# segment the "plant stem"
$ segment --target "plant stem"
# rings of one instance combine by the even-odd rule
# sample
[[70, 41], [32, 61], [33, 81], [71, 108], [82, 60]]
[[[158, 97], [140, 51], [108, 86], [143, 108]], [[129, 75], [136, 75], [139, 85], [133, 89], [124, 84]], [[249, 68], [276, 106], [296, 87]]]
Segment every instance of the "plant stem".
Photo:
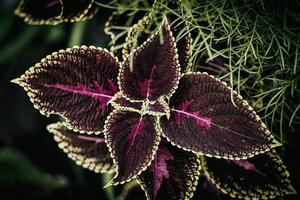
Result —
[[70, 47], [77, 45], [81, 45], [82, 43], [82, 41], [86, 25], [86, 22], [85, 21], [83, 22], [74, 23], [72, 29], [69, 42], [68, 45]]
[[[108, 200], [115, 200], [116, 198], [114, 194], [114, 188], [111, 186], [109, 187], [104, 188], [104, 191], [106, 195]], [[108, 183], [113, 177], [113, 174], [105, 173], [107, 174], [103, 174], [102, 177], [102, 185], [104, 185]]]

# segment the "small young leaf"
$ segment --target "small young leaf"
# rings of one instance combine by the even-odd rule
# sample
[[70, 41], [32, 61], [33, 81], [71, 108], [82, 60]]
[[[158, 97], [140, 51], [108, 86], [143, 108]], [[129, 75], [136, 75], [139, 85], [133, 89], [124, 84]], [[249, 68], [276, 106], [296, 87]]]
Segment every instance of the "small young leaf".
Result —
[[91, 17], [95, 14], [97, 10], [97, 6], [93, 4], [94, 0], [88, 0], [84, 1], [80, 0], [72, 0], [74, 1], [66, 0], [22, 0], [15, 12], [17, 16], [24, 18], [25, 23], [37, 25], [42, 24], [55, 25], [64, 22], [68, 22], [81, 21]]
[[243, 199], [269, 199], [285, 195], [289, 193], [293, 193], [294, 191], [289, 179], [288, 180], [289, 175], [279, 156], [276, 154], [275, 149], [271, 151], [245, 160], [227, 160], [212, 158], [206, 158], [204, 164], [208, 177], [214, 185], [224, 192], [233, 197]]
[[146, 101], [140, 102], [142, 101], [132, 101], [128, 99], [120, 92], [119, 92], [110, 100], [109, 104], [110, 102], [114, 108], [117, 109], [127, 111], [137, 112], [141, 114], [147, 114], [157, 116], [169, 115], [169, 113], [170, 113], [168, 104], [162, 98], [157, 101], [153, 102]]
[[158, 31], [148, 39], [145, 43], [130, 54], [124, 62], [119, 74], [119, 83], [120, 89], [127, 98], [134, 100], [143, 100], [148, 99], [153, 102], [162, 96], [170, 97], [175, 90], [178, 84], [180, 73], [177, 51], [175, 42], [167, 22], [162, 27], [162, 32], [163, 36], [161, 39]]
[[157, 150], [160, 139], [160, 133], [157, 126], [157, 117], [146, 115], [141, 116], [139, 113], [116, 110], [110, 114], [106, 122], [105, 127], [105, 136], [106, 142], [111, 152], [111, 156], [113, 160], [117, 167], [117, 174], [113, 180], [113, 184], [124, 183], [134, 178], [147, 168], [150, 164]]
[[68, 154], [68, 157], [75, 161], [79, 165], [83, 167], [93, 171], [97, 173], [112, 172], [116, 169], [111, 158], [103, 136], [97, 135], [83, 135], [69, 129], [62, 123], [56, 123], [54, 124], [50, 124], [47, 128], [49, 132], [53, 134], [55, 140], [58, 144], [59, 148], [61, 148], [64, 152]]
[[200, 172], [200, 164], [198, 160], [197, 156], [190, 152], [187, 152], [166, 143], [161, 143], [158, 150], [156, 155], [149, 168], [140, 175], [139, 175], [137, 179], [140, 184], [145, 192], [148, 199], [158, 200], [171, 199], [190, 199], [192, 196], [195, 189]]
[[170, 120], [163, 116], [160, 121], [164, 136], [173, 143], [184, 149], [209, 156], [221, 157], [229, 159], [233, 159], [246, 158], [267, 151], [275, 145], [276, 141], [252, 109], [242, 98], [234, 93], [233, 96], [234, 105], [231, 98], [231, 90], [223, 83], [204, 73], [189, 73], [181, 78], [179, 86], [176, 92], [172, 97], [170, 101]]
[[53, 113], [59, 114], [66, 118], [68, 123], [75, 129], [84, 132], [101, 132], [104, 126], [104, 122], [108, 114], [112, 111], [112, 107], [107, 105], [108, 102], [117, 91], [117, 76], [119, 68], [119, 64], [113, 56], [105, 50], [99, 48], [82, 46], [84, 47], [75, 47], [70, 49], [62, 50], [47, 57], [28, 70], [20, 78], [12, 81], [24, 87], [32, 101], [35, 108], [39, 109], [41, 113], [47, 116]]
[[139, 101], [131, 101], [125, 97], [122, 93], [123, 92], [119, 92], [113, 96], [113, 98], [108, 102], [116, 109], [120, 109], [120, 110], [136, 112], [141, 113], [141, 110], [143, 102]]

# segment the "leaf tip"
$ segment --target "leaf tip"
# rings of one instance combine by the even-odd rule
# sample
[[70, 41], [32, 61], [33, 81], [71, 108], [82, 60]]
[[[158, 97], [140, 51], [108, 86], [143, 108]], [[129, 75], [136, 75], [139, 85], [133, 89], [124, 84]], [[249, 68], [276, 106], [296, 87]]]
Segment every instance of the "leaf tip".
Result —
[[271, 146], [271, 148], [274, 148], [278, 147], [283, 146], [283, 144], [279, 142], [275, 139], [273, 139]]
[[286, 193], [286, 194], [291, 195], [296, 195], [297, 193], [296, 189], [290, 184], [287, 192]]
[[20, 78], [17, 78], [13, 79], [9, 82], [20, 85], [21, 83], [21, 79]]

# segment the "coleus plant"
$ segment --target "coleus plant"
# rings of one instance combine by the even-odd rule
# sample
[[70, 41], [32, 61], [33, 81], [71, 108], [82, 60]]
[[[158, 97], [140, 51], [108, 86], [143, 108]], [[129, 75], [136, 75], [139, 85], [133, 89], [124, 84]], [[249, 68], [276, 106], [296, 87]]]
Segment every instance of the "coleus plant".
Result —
[[[139, 47], [129, 54], [122, 63], [105, 49], [85, 46], [71, 48], [54, 53], [43, 59], [19, 78], [12, 81], [25, 89], [34, 105], [43, 115], [58, 114], [65, 118], [65, 122], [49, 126], [49, 131], [55, 134], [55, 139], [68, 155], [79, 164], [96, 172], [113, 171], [117, 173], [109, 185], [122, 184], [136, 178], [146, 192], [148, 199], [160, 199], [164, 198], [177, 199], [190, 198], [195, 188], [200, 172], [201, 160], [198, 156], [203, 155], [210, 157], [224, 158], [226, 162], [242, 166], [244, 162], [238, 160], [248, 158], [268, 151], [279, 144], [273, 137], [264, 124], [244, 99], [224, 83], [205, 73], [195, 72], [190, 72], [186, 63], [189, 50], [175, 47], [187, 44], [185, 40], [180, 40], [176, 43], [169, 24], [167, 20], [161, 27]], [[277, 186], [268, 182], [269, 189], [273, 191]]]
[[[160, 144], [155, 158], [149, 167], [137, 177], [137, 181], [145, 192], [145, 195], [141, 195], [139, 191], [135, 188], [122, 194], [123, 198], [128, 199], [133, 196], [137, 200], [152, 199], [188, 199], [192, 197], [194, 190], [196, 190], [195, 199], [205, 198], [206, 199], [228, 199], [229, 196], [242, 199], [269, 199], [295, 192], [289, 180], [289, 174], [279, 157], [274, 150], [256, 156], [245, 160], [228, 160], [199, 156], [171, 145], [163, 139]], [[48, 126], [49, 132], [53, 133], [55, 139], [61, 149], [72, 159], [79, 165], [89, 169], [98, 173], [113, 173], [116, 169], [111, 158], [103, 135], [83, 135], [67, 128], [65, 123], [59, 122]]]
[[98, 9], [98, 5], [95, 5], [94, 0], [34, 0], [22, 0], [19, 5], [15, 12], [16, 15], [23, 18], [26, 23], [36, 25], [46, 24], [49, 25], [55, 25], [64, 22], [73, 22], [82, 21], [90, 18], [94, 16]]

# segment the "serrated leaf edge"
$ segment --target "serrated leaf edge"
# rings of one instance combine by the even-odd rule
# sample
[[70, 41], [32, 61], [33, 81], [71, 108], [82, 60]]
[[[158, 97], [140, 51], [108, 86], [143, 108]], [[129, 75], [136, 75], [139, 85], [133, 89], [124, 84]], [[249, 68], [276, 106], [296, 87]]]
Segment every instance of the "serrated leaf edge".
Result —
[[154, 124], [156, 132], [156, 137], [151, 153], [151, 157], [147, 163], [144, 163], [142, 168], [135, 173], [135, 175], [132, 175], [130, 176], [125, 180], [119, 182], [115, 182], [114, 180], [117, 176], [118, 178], [118, 165], [116, 161], [115, 154], [116, 154], [113, 149], [110, 145], [108, 141], [112, 140], [111, 139], [108, 131], [107, 126], [109, 123], [110, 118], [118, 112], [121, 111], [116, 109], [107, 117], [107, 118], [105, 122], [104, 131], [104, 135], [105, 141], [109, 150], [111, 158], [112, 158], [113, 162], [116, 167], [116, 173], [112, 180], [107, 183], [104, 187], [114, 186], [122, 184], [129, 182], [134, 179], [149, 167], [156, 154], [161, 138], [161, 129], [159, 129], [159, 117], [156, 117], [156, 123]]
[[238, 95], [236, 91], [234, 91], [231, 87], [227, 86], [226, 82], [221, 81], [217, 79], [213, 76], [205, 72], [189, 72], [182, 74], [181, 78], [185, 76], [202, 74], [207, 75], [214, 79], [214, 80], [219, 81], [225, 86], [232, 91], [233, 95], [235, 95], [237, 99], [241, 100], [243, 105], [245, 109], [249, 110], [255, 119], [256, 122], [260, 123], [260, 127], [264, 130], [264, 133], [268, 136], [268, 140], [272, 143], [267, 147], [263, 149], [262, 148], [258, 148], [254, 151], [251, 153], [245, 153], [245, 155], [241, 157], [237, 155], [235, 156], [227, 156], [221, 155], [217, 153], [213, 155], [211, 154], [198, 152], [191, 149], [186, 148], [171, 141], [171, 139], [162, 132], [162, 136], [168, 140], [171, 144], [186, 151], [189, 151], [194, 153], [198, 155], [201, 155], [209, 157], [222, 158], [232, 160], [237, 160], [246, 159], [254, 156], [260, 154], [270, 151], [271, 149], [282, 145], [274, 138], [274, 137], [267, 128], [265, 124], [261, 121], [261, 119], [256, 113], [253, 109], [248, 103], [248, 102], [243, 99], [241, 95]]
[[35, 99], [35, 93], [34, 95], [33, 91], [37, 92], [37, 90], [35, 90], [31, 89], [28, 85], [23, 82], [26, 79], [35, 72], [34, 69], [39, 69], [43, 70], [44, 68], [43, 64], [47, 64], [50, 65], [56, 62], [51, 60], [54, 56], [56, 56], [60, 53], [71, 52], [71, 50], [76, 49], [95, 49], [106, 52], [107, 53], [118, 63], [120, 68], [120, 62], [119, 62], [117, 57], [116, 57], [110, 52], [106, 49], [99, 47], [81, 45], [83, 46], [74, 46], [71, 48], [67, 48], [66, 50], [62, 49], [49, 55], [48, 55], [39, 62], [35, 64], [35, 65], [31, 67], [23, 74], [18, 78], [12, 80], [11, 82], [19, 85], [24, 88], [24, 89], [29, 97], [31, 102], [33, 103], [34, 108], [38, 110], [41, 114], [47, 117], [48, 117], [52, 114], [56, 114], [62, 117], [65, 122], [65, 126], [69, 129], [73, 130], [80, 133], [95, 134], [100, 134], [103, 132], [101, 131], [89, 131], [81, 130], [71, 125], [70, 121], [66, 117], [61, 114], [57, 112], [52, 111], [50, 112], [45, 112], [47, 111], [41, 109], [40, 106], [35, 102], [39, 102]]
[[[69, 158], [75, 162], [76, 164], [80, 166], [96, 173], [111, 173], [115, 172], [115, 171], [114, 167], [108, 164], [105, 164], [100, 167], [98, 166], [92, 166], [89, 164], [87, 160], [81, 161], [81, 163], [78, 159], [78, 158], [73, 157], [69, 152], [68, 148], [65, 148], [65, 146], [59, 144], [63, 141], [56, 135], [61, 135], [61, 133], [59, 131], [55, 130], [57, 128], [64, 127], [70, 130], [75, 131], [73, 130], [68, 128], [64, 122], [55, 122], [57, 123], [48, 124], [46, 128], [48, 132], [53, 134], [53, 139], [57, 142], [57, 146], [65, 153], [67, 154], [68, 158]], [[74, 153], [72, 154], [77, 154], [75, 153]], [[82, 156], [80, 157], [85, 157], [83, 156]]]
[[[273, 199], [277, 197], [295, 192], [295, 189], [293, 188], [289, 179], [289, 173], [286, 168], [282, 161], [276, 153], [274, 149], [267, 153], [270, 157], [278, 166], [277, 165], [277, 170], [281, 172], [281, 176], [285, 178], [284, 181], [286, 181], [289, 185], [287, 189], [285, 190], [277, 191], [278, 188], [274, 188], [274, 191], [263, 191], [260, 189], [256, 189], [257, 193], [253, 192], [249, 192], [248, 190], [244, 190], [235, 183], [234, 183], [238, 190], [234, 190], [229, 187], [222, 187], [220, 182], [217, 181], [214, 176], [210, 173], [206, 164], [205, 158], [203, 158], [202, 162], [202, 166], [206, 177], [219, 189], [224, 193], [234, 198], [245, 199]], [[257, 194], [259, 194], [262, 196], [257, 196]]]
[[[135, 54], [139, 55], [137, 54], [150, 42], [151, 42], [156, 35], [159, 34], [158, 29], [156, 32], [149, 37], [147, 39], [143, 44], [132, 51], [123, 61], [120, 69], [119, 72], [117, 80], [118, 80], [119, 90], [123, 92], [122, 93], [128, 100], [133, 102], [136, 101], [141, 102], [145, 100], [139, 100], [133, 99], [129, 97], [125, 94], [123, 89], [122, 89], [120, 77], [123, 76], [124, 76], [124, 67], [123, 67], [125, 62], [128, 57], [132, 57]], [[178, 87], [178, 86], [180, 79], [180, 66], [178, 58], [178, 50], [177, 50], [175, 38], [173, 37], [173, 33], [171, 32], [170, 27], [168, 23], [162, 23], [160, 27], [162, 30], [163, 26], [166, 26], [167, 30], [170, 35], [173, 45], [174, 46], [169, 48], [174, 48], [175, 54], [175, 58], [177, 69], [175, 72], [177, 77], [178, 77], [176, 82], [172, 89], [171, 87], [169, 94], [166, 94], [162, 95], [161, 97], [168, 98], [170, 98], [175, 92]]]
[[[21, 10], [21, 6], [25, 0], [22, 0], [17, 8], [14, 12], [14, 14], [24, 19], [25, 22], [31, 25], [56, 25], [65, 22], [77, 22], [87, 20], [92, 18], [96, 13], [98, 9], [97, 7], [94, 12], [89, 15], [87, 15], [89, 11], [92, 7], [94, 4], [94, 0], [91, 0], [90, 4], [88, 6], [79, 16], [77, 15], [70, 18], [63, 18], [62, 16], [64, 8], [63, 3], [62, 4], [62, 8], [60, 16], [54, 18], [50, 18], [47, 20], [42, 19], [38, 20], [39, 19], [33, 19], [30, 14], [22, 12]], [[62, 0], [59, 1], [62, 2]]]
[[[198, 185], [198, 181], [202, 170], [201, 162], [198, 156], [196, 160], [197, 160], [198, 168], [196, 176], [194, 176], [194, 179], [189, 181], [188, 186], [188, 188], [183, 195], [182, 199], [181, 197], [180, 199], [187, 200], [191, 199], [193, 197], [194, 193], [196, 190], [196, 186]], [[152, 200], [149, 195], [146, 188], [148, 187], [140, 181], [138, 177], [137, 176], [136, 180], [139, 185], [140, 185], [146, 196], [147, 200]]]

